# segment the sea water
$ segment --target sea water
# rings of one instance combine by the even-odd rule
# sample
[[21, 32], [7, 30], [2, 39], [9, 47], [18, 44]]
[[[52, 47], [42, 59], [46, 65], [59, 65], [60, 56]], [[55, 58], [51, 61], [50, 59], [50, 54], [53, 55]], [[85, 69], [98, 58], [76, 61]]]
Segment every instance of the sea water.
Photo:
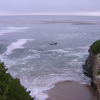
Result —
[[[44, 99], [48, 96], [42, 92], [55, 86], [55, 83], [62, 81], [72, 80], [71, 81], [79, 82], [82, 84], [90, 84], [90, 78], [86, 77], [83, 73], [82, 65], [83, 65], [85, 61], [88, 56], [89, 55], [88, 50], [91, 44], [97, 40], [100, 39], [100, 17], [86, 16], [39, 16], [33, 15], [35, 16], [0, 16], [0, 60], [3, 61], [8, 69], [8, 71], [12, 76], [14, 78], [19, 78], [22, 85], [26, 88], [32, 92], [29, 94], [33, 97], [35, 96], [37, 100], [46, 100]], [[52, 44], [54, 43], [58, 43], [56, 45]]]

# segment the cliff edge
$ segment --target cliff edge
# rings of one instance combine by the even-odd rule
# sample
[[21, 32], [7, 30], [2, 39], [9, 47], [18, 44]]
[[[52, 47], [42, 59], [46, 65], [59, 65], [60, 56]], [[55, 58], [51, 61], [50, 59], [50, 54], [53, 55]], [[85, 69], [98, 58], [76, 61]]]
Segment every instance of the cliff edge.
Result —
[[85, 62], [85, 64], [83, 66], [83, 71], [85, 75], [91, 78], [91, 84], [95, 90], [97, 94], [97, 100], [100, 100], [100, 40], [99, 40], [95, 42], [90, 46], [90, 47], [88, 51], [89, 51], [89, 55]]

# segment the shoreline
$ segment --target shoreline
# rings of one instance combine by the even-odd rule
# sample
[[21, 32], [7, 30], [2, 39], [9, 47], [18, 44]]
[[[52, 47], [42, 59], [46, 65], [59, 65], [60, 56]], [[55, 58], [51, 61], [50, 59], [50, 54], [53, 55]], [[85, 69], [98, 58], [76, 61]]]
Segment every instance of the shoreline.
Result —
[[66, 81], [64, 82], [59, 82], [55, 84], [55, 87], [49, 90], [44, 91], [44, 93], [48, 95], [49, 97], [45, 100], [97, 100], [97, 96], [96, 93], [92, 87], [92, 86], [84, 84], [83, 84], [76, 82], [70, 81]]

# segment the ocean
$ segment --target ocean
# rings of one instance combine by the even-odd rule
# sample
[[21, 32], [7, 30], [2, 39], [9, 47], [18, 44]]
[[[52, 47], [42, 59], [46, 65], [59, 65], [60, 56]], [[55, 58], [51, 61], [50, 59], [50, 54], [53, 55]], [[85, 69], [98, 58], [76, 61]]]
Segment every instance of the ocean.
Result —
[[82, 66], [85, 62], [85, 61], [88, 56], [89, 55], [88, 50], [91, 44], [97, 40], [100, 39], [100, 17], [92, 16], [61, 16], [55, 15], [57, 16], [51, 15], [34, 15], [28, 16], [23, 15], [25, 16], [0, 16], [0, 60], [4, 62], [6, 67], [13, 78], [19, 78], [22, 85], [26, 88], [31, 91], [30, 95], [33, 97], [35, 96], [37, 100], [45, 100], [46, 97], [49, 97], [42, 91], [48, 90], [54, 87], [56, 82], [66, 81], [68, 80], [78, 82], [82, 84], [90, 84], [91, 79], [87, 77], [83, 74], [83, 70]]

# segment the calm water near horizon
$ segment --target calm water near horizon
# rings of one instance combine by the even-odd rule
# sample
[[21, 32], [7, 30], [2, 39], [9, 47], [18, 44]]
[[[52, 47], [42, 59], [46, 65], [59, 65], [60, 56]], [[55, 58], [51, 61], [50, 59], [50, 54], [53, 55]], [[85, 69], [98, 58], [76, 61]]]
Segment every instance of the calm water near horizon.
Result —
[[[38, 98], [35, 100], [44, 100], [47, 96], [46, 94], [42, 93], [42, 92], [51, 88], [55, 85], [54, 84], [60, 81], [64, 81], [69, 80], [81, 83], [82, 84], [90, 84], [90, 78], [86, 77], [83, 73], [82, 65], [83, 65], [85, 61], [89, 54], [88, 51], [90, 45], [97, 40], [100, 39], [100, 17], [78, 16], [42, 16], [44, 15], [40, 16], [33, 15], [35, 16], [0, 16], [0, 60], [4, 62], [10, 73], [14, 78], [19, 78], [22, 85], [32, 92], [31, 93], [30, 96]], [[53, 43], [58, 43], [55, 45], [49, 45]]]

